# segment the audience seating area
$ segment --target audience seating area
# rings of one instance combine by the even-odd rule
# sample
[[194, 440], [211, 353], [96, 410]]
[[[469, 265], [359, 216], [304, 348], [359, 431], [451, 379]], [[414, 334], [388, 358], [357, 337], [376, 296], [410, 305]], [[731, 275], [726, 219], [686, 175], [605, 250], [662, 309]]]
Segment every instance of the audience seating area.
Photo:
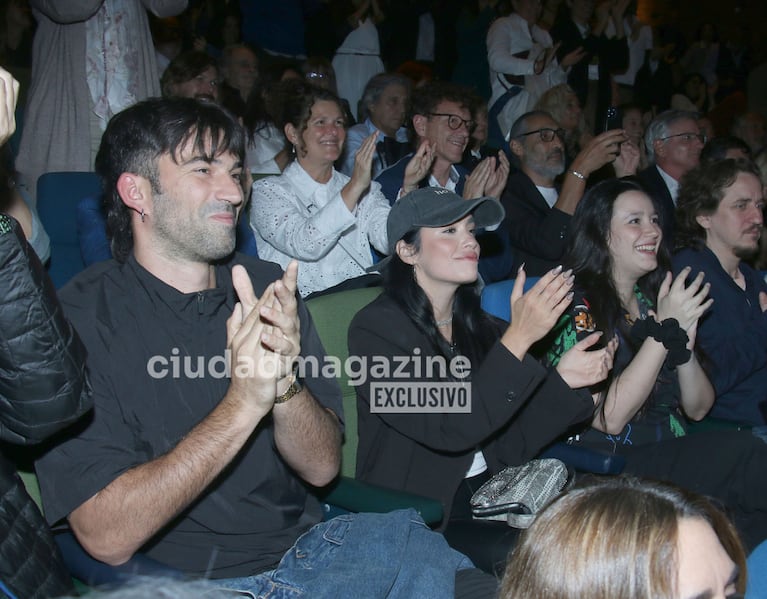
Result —
[[77, 217], [78, 205], [84, 198], [101, 196], [101, 179], [94, 172], [50, 172], [42, 175], [37, 182], [37, 210], [41, 221], [50, 238], [51, 246], [51, 256], [48, 270], [55, 287], [60, 288], [71, 278], [85, 267], [81, 252], [77, 226]]
[[343, 369], [348, 357], [347, 332], [354, 315], [382, 292], [380, 287], [372, 287], [342, 291], [317, 297], [307, 301], [307, 305], [328, 356], [336, 359], [342, 368], [338, 381], [341, 387], [344, 412], [344, 441], [342, 451], [341, 478], [328, 489], [322, 492], [326, 511], [331, 516], [343, 511], [383, 512], [408, 507], [416, 509], [428, 524], [438, 524], [442, 518], [442, 506], [438, 501], [403, 492], [395, 491], [354, 480], [358, 439], [357, 424], [357, 402], [355, 388], [349, 384], [349, 378]]

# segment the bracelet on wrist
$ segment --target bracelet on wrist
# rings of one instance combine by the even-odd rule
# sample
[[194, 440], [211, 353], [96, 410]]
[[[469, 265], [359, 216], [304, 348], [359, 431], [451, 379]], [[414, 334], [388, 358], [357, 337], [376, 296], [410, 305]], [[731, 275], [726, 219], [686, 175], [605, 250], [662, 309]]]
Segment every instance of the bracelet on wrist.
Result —
[[587, 178], [584, 174], [578, 171], [574, 170], [570, 170], [569, 173], [582, 180], [585, 181]]
[[689, 340], [687, 333], [680, 327], [678, 321], [672, 317], [659, 322], [650, 317], [636, 321], [631, 330], [631, 337], [640, 342], [644, 341], [648, 336], [663, 344], [668, 352], [667, 361], [672, 368], [686, 363], [690, 360], [692, 352], [686, 347]]
[[297, 367], [294, 366], [294, 368], [290, 374], [286, 377], [288, 380], [288, 385], [283, 393], [277, 395], [274, 404], [281, 404], [286, 402], [297, 394], [302, 390], [303, 386], [297, 376]]

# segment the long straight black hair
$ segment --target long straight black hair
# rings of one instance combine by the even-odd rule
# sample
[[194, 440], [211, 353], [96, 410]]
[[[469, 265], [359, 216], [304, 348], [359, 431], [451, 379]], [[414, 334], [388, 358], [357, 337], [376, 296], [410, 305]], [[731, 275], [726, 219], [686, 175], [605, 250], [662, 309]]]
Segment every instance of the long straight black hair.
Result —
[[[480, 364], [499, 335], [500, 325], [481, 309], [479, 282], [461, 285], [456, 292], [453, 305], [453, 340], [457, 352], [467, 357], [475, 368]], [[395, 252], [390, 262], [383, 272], [385, 292], [400, 305], [416, 326], [430, 341], [434, 350], [448, 360], [452, 357], [453, 350], [438, 329], [430, 300], [415, 279], [412, 266], [403, 262]], [[415, 229], [408, 232], [402, 239], [406, 243], [413, 246], [417, 251], [421, 251], [420, 229]]]

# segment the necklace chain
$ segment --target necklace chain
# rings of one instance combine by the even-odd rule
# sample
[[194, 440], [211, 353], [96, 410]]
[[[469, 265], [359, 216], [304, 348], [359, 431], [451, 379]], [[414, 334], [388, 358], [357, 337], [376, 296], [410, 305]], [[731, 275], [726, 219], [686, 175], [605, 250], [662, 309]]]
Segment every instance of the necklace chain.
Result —
[[453, 320], [452, 315], [451, 317], [441, 320], [437, 320], [436, 323], [437, 327], [443, 327], [448, 325], [451, 324], [452, 320]]

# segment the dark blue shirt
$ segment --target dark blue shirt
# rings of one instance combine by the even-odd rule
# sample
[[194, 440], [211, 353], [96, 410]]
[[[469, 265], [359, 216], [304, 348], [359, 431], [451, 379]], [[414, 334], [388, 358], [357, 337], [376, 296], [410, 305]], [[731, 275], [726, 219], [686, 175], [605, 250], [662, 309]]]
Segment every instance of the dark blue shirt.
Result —
[[710, 416], [749, 425], [763, 425], [767, 423], [767, 314], [762, 312], [759, 301], [759, 293], [767, 290], [767, 286], [761, 274], [744, 263], [739, 264], [746, 283], [745, 290], [741, 289], [724, 269], [715, 254], [707, 248], [697, 250], [686, 248], [674, 255], [673, 264], [675, 274], [687, 266], [692, 266], [691, 278], [702, 270], [711, 286], [709, 295], [715, 301], [699, 322], [696, 345], [704, 352], [704, 366], [715, 389], [716, 398]]

